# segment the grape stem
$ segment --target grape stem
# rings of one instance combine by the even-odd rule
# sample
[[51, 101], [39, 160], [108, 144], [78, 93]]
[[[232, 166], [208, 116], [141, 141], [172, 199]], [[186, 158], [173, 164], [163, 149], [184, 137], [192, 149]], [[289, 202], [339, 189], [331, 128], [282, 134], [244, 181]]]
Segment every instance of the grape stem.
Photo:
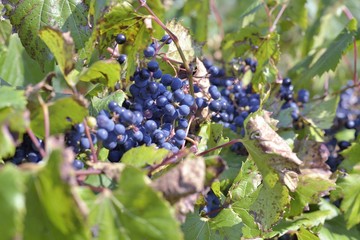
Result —
[[270, 33], [274, 32], [276, 28], [276, 25], [280, 19], [280, 18], [283, 14], [287, 6], [287, 4], [283, 4], [277, 16], [269, 30]]
[[35, 136], [35, 135], [31, 129], [32, 128], [27, 127], [26, 130], [26, 131], [29, 136], [31, 140], [34, 144], [37, 149], [42, 157], [43, 159], [46, 155], [46, 152], [44, 150], [41, 146], [39, 142]]
[[95, 150], [93, 142], [91, 137], [89, 128], [87, 124], [86, 120], [84, 120], [83, 123], [85, 127], [85, 133], [88, 139], [89, 139], [91, 152], [93, 154], [91, 154], [92, 156], [91, 161], [95, 163], [98, 162], [97, 155], [96, 151]]
[[148, 5], [147, 6], [146, 0], [138, 0], [140, 4], [140, 6], [145, 8], [152, 16], [152, 17], [156, 23], [160, 25], [169, 35], [173, 41], [179, 53], [184, 65], [188, 76], [190, 88], [190, 92], [193, 97], [194, 97], [194, 92], [193, 81], [192, 72], [187, 61], [185, 56], [182, 50], [180, 44], [179, 46], [179, 41], [176, 35], [169, 30], [166, 26], [157, 16]]

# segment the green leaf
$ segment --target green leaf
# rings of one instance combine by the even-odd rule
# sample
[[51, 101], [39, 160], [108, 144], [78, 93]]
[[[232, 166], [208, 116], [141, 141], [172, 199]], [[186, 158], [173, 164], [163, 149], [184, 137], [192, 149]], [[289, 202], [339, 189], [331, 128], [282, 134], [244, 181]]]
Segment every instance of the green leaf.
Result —
[[126, 36], [126, 43], [118, 47], [120, 52], [127, 55], [127, 66], [126, 79], [129, 80], [131, 75], [133, 75], [136, 65], [137, 52], [141, 49], [144, 49], [148, 43], [149, 35], [143, 20], [146, 17], [138, 13], [137, 13], [131, 4], [127, 1], [110, 1], [100, 4], [94, 2], [98, 2], [93, 0], [92, 5], [93, 10], [97, 20], [94, 24], [96, 27], [92, 34], [92, 36], [86, 44], [85, 53], [83, 57], [90, 59], [92, 58], [93, 49], [96, 48], [100, 54], [104, 54], [108, 47], [114, 46], [115, 42], [115, 38], [117, 34], [122, 33]]
[[299, 175], [298, 187], [295, 193], [291, 193], [292, 201], [291, 200], [290, 212], [286, 215], [292, 216], [296, 216], [302, 213], [304, 208], [310, 204], [314, 204], [319, 203], [321, 197], [323, 193], [330, 190], [335, 185], [332, 181], [316, 176], [316, 172], [313, 176], [311, 173], [305, 175], [303, 174]]
[[0, 226], [1, 238], [6, 239], [15, 239], [22, 231], [23, 226], [22, 222], [25, 211], [25, 198], [24, 194], [25, 188], [25, 175], [21, 172], [14, 166], [9, 164], [2, 168], [0, 172], [0, 181], [2, 185], [0, 192], [0, 216], [6, 216], [6, 218], [0, 218]]
[[[0, 125], [0, 147], [1, 145], [0, 152], [0, 160], [2, 160], [10, 157], [14, 155], [16, 146], [15, 142], [10, 132], [6, 126], [2, 125]], [[1, 110], [0, 113], [1, 115]]]
[[108, 104], [111, 100], [112, 101], [116, 102], [120, 107], [124, 101], [126, 97], [125, 93], [124, 92], [119, 90], [120, 91], [113, 92], [101, 98], [96, 96], [91, 99], [91, 103], [89, 111], [92, 116], [97, 116], [100, 111], [104, 109], [108, 109]]
[[91, 66], [83, 71], [79, 76], [79, 80], [81, 81], [88, 82], [101, 83], [110, 88], [114, 88], [116, 83], [116, 82], [120, 80], [120, 70], [121, 68], [119, 63], [115, 60], [99, 60], [91, 65]]
[[8, 13], [11, 23], [19, 35], [20, 39], [29, 55], [36, 60], [42, 65], [50, 66], [51, 62], [49, 62], [52, 58], [45, 44], [38, 35], [39, 30], [46, 26], [59, 27], [63, 32], [70, 31], [77, 50], [84, 48], [84, 44], [89, 37], [90, 29], [87, 20], [87, 9], [88, 7], [84, 1], [78, 0], [66, 0], [62, 1], [58, 0], [50, 1], [51, 0], [29, 1], [24, 2], [16, 0], [9, 0], [10, 6], [11, 7]]
[[121, 173], [118, 184], [118, 188], [112, 192], [107, 189], [96, 196], [87, 196], [90, 198], [87, 202], [90, 212], [89, 221], [92, 228], [98, 237], [98, 239], [161, 239], [167, 240], [170, 239], [182, 239], [182, 235], [179, 225], [175, 219], [169, 204], [160, 197], [159, 193], [155, 192], [148, 184], [149, 180], [140, 170], [130, 166], [125, 166]]
[[242, 225], [242, 221], [233, 210], [229, 208], [225, 208], [214, 218], [203, 218], [199, 216], [197, 208], [195, 211], [196, 212], [188, 214], [185, 222], [182, 226], [182, 229], [185, 235], [185, 239], [191, 240], [195, 239], [200, 240], [209, 240], [232, 239], [240, 239], [242, 236], [241, 228], [243, 224]]
[[298, 231], [296, 235], [298, 239], [299, 240], [316, 240], [320, 238], [313, 233], [306, 229], [302, 227], [301, 227], [299, 231]]
[[325, 222], [323, 226], [320, 230], [318, 234], [320, 239], [335, 240], [357, 240], [360, 235], [360, 229], [355, 227], [350, 229], [346, 229], [346, 222], [343, 215], [341, 215], [326, 221]]
[[4, 48], [0, 47], [0, 77], [13, 86], [25, 86], [28, 84], [33, 84], [38, 82], [44, 77], [44, 73], [41, 70], [39, 64], [30, 57], [23, 47], [17, 34], [14, 34], [10, 36], [8, 45], [3, 45]]
[[339, 96], [337, 96], [322, 101], [320, 102], [312, 102], [305, 105], [305, 107], [301, 113], [304, 117], [317, 127], [323, 129], [327, 129], [331, 127], [332, 126], [334, 117], [335, 117], [336, 111], [337, 105], [338, 107]]
[[333, 213], [329, 210], [320, 210], [312, 212], [309, 213], [305, 213], [292, 219], [284, 219], [282, 220], [272, 228], [272, 231], [265, 234], [264, 237], [267, 238], [271, 238], [277, 235], [282, 235], [289, 231], [296, 231], [302, 227], [309, 228], [310, 228], [324, 224], [325, 220]]
[[62, 73], [70, 86], [76, 85], [66, 76], [75, 68], [74, 57], [75, 53], [74, 48], [75, 48], [73, 40], [70, 35], [70, 33], [63, 33], [59, 30], [52, 28], [48, 27], [44, 27], [39, 33], [40, 37], [50, 50], [54, 56], [57, 62]]
[[265, 183], [260, 190], [256, 200], [250, 208], [250, 212], [254, 217], [255, 221], [260, 224], [260, 228], [264, 230], [268, 230], [276, 223], [282, 218], [284, 211], [290, 202], [290, 198], [288, 189], [283, 185], [278, 181], [275, 186], [271, 187]]
[[356, 165], [360, 164], [360, 160], [358, 157], [360, 153], [360, 146], [359, 142], [355, 142], [357, 143], [354, 143], [348, 148], [341, 152], [341, 155], [345, 158], [341, 163], [340, 167], [346, 169], [349, 173]]
[[[73, 124], [82, 122], [88, 113], [87, 109], [80, 103], [71, 97], [65, 97], [56, 100], [48, 104], [49, 119], [50, 125], [50, 134], [54, 134], [63, 133], [73, 125]], [[44, 137], [44, 116], [42, 107], [40, 105], [31, 111], [31, 128], [38, 137]]]
[[309, 69], [304, 69], [303, 73], [297, 78], [302, 80], [298, 82], [306, 82], [312, 79], [316, 76], [322, 76], [323, 73], [332, 70], [334, 71], [338, 64], [341, 58], [352, 42], [356, 32], [352, 30], [349, 30], [349, 25], [350, 27], [354, 24], [353, 21], [357, 21], [354, 19], [349, 22], [348, 26], [344, 28], [342, 32], [335, 38], [327, 48], [325, 52], [321, 55], [317, 61], [311, 65]]
[[[201, 137], [200, 144], [199, 142], [198, 148], [198, 152], [202, 152], [204, 151], [212, 148], [225, 143], [228, 142], [228, 138], [223, 137], [223, 125], [209, 122], [202, 125], [198, 135]], [[216, 155], [220, 153], [222, 149], [218, 149], [208, 154], [212, 155]]]
[[134, 148], [132, 148], [124, 154], [122, 158], [121, 157], [121, 162], [137, 167], [143, 167], [147, 165], [151, 165], [153, 164], [160, 163], [170, 152], [169, 150], [161, 148], [160, 149], [154, 146], [150, 146], [142, 145], [142, 146]]
[[0, 108], [11, 107], [15, 109], [20, 110], [24, 109], [26, 105], [26, 101], [24, 93], [24, 91], [17, 90], [11, 87], [3, 86], [5, 87], [0, 87]]
[[[341, 210], [343, 210], [345, 214], [344, 216], [346, 221], [346, 225], [347, 229], [350, 229], [356, 225], [360, 223], [360, 187], [359, 183], [360, 175], [360, 171], [359, 170], [352, 172], [343, 178], [341, 182], [337, 185], [342, 188], [344, 196], [340, 206]], [[356, 166], [360, 167], [360, 164]]]
[[254, 162], [248, 159], [242, 165], [240, 171], [238, 175], [234, 180], [233, 184], [229, 190], [229, 196], [233, 202], [241, 201], [243, 209], [248, 209], [257, 197], [258, 193], [256, 193], [261, 183], [261, 178], [259, 177], [259, 173]]
[[2, 46], [8, 45], [12, 31], [10, 21], [8, 20], [1, 20], [0, 23], [0, 48], [1, 50]]
[[24, 221], [24, 240], [49, 239], [71, 239], [78, 240], [90, 239], [90, 233], [86, 227], [85, 215], [82, 208], [82, 203], [74, 190], [74, 182], [76, 182], [70, 161], [72, 161], [64, 156], [71, 156], [71, 150], [65, 150], [59, 147], [60, 143], [54, 143], [57, 147], [51, 152], [46, 160], [46, 166], [42, 168], [39, 172], [35, 172], [28, 180], [26, 186], [27, 190], [25, 195], [26, 201], [26, 213]]

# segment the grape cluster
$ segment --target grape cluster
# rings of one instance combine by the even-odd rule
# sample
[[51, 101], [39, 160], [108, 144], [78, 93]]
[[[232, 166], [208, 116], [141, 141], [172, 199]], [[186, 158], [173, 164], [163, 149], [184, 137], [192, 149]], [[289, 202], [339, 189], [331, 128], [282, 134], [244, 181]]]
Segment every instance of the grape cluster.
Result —
[[297, 93], [297, 97], [295, 100], [294, 95], [294, 87], [290, 78], [284, 78], [281, 85], [280, 90], [280, 99], [285, 101], [281, 107], [281, 109], [288, 109], [288, 108], [292, 109], [291, 116], [295, 122], [299, 119], [299, 106], [305, 107], [303, 106], [308, 102], [310, 98], [310, 94], [308, 90], [304, 89], [300, 89]]
[[[27, 134], [24, 134], [22, 144], [15, 149], [15, 155], [10, 159], [9, 160], [13, 163], [17, 165], [18, 165], [25, 162], [37, 163], [41, 161], [42, 157], [38, 150], [38, 149]], [[39, 142], [42, 148], [44, 147], [43, 141], [40, 139], [36, 138]]]

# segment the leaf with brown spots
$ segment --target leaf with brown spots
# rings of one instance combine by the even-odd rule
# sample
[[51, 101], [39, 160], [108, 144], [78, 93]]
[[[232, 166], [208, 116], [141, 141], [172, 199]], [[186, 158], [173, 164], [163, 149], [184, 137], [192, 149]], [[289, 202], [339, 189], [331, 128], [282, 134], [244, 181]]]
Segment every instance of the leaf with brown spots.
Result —
[[292, 191], [296, 190], [298, 179], [298, 173], [300, 173], [300, 166], [302, 162], [291, 149], [289, 145], [274, 131], [276, 122], [270, 118], [269, 112], [263, 111], [258, 111], [258, 112], [251, 114], [246, 120], [244, 124], [245, 128], [245, 137], [241, 141], [244, 145], [252, 158], [255, 162], [264, 179], [264, 182], [270, 186], [274, 186], [277, 181], [273, 176], [275, 172], [281, 181]]

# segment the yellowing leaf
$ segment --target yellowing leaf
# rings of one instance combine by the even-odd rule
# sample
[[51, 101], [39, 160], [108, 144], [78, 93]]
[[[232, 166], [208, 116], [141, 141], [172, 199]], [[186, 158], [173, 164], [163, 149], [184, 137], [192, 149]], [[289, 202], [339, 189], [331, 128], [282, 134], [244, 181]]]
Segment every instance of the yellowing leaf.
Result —
[[[190, 62], [192, 61], [195, 55], [195, 53], [193, 47], [191, 36], [188, 29], [187, 29], [178, 22], [177, 23], [174, 19], [172, 21], [166, 24], [167, 28], [178, 38], [178, 42], [181, 44], [181, 48], [184, 54], [187, 61]], [[169, 47], [167, 54], [168, 57], [177, 61], [182, 62], [182, 60], [178, 51], [175, 45], [176, 44], [170, 44]]]

